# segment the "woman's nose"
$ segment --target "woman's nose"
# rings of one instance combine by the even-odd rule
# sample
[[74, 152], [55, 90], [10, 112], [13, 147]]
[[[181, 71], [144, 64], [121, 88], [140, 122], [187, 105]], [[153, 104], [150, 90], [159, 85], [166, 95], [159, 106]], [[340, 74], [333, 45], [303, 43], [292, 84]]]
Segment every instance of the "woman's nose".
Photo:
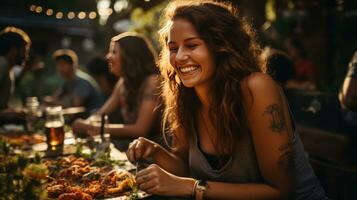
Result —
[[105, 57], [108, 61], [110, 58], [110, 53], [107, 53]]
[[188, 58], [187, 52], [185, 51], [181, 48], [178, 49], [178, 50], [175, 58], [177, 62], [182, 62], [187, 60]]

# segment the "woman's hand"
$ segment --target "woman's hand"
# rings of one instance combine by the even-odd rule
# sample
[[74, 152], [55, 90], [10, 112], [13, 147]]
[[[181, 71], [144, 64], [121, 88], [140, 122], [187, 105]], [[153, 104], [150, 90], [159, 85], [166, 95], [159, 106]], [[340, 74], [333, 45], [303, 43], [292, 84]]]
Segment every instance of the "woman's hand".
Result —
[[76, 119], [72, 124], [72, 129], [74, 134], [79, 134], [96, 135], [93, 133], [97, 130], [93, 130], [96, 128], [95, 127], [91, 127], [93, 126], [89, 124], [88, 120], [86, 120], [79, 118], [80, 119]]
[[144, 169], [137, 173], [136, 178], [136, 182], [141, 190], [151, 194], [166, 196], [173, 196], [190, 197], [194, 186], [195, 180], [190, 178], [184, 178], [176, 176], [166, 171], [155, 164], [153, 164], [148, 167]]
[[83, 130], [83, 128], [84, 120], [80, 118], [78, 119], [77, 119], [73, 122], [71, 126], [74, 134], [81, 133], [85, 132], [85, 130]]
[[144, 159], [146, 159], [153, 156], [156, 153], [159, 146], [158, 144], [154, 142], [143, 137], [138, 137], [140, 138], [136, 139], [132, 142], [131, 142], [129, 146], [126, 154], [129, 161], [133, 163], [136, 161]]

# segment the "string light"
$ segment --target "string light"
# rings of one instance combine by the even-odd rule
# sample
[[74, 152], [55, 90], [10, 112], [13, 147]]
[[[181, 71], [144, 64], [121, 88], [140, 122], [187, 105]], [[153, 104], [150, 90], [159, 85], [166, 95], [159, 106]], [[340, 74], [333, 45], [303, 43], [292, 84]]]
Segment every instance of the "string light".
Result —
[[47, 9], [46, 13], [49, 17], [50, 16], [53, 14], [53, 10], [51, 9]]
[[[39, 14], [43, 12], [44, 14], [48, 16], [52, 16], [52, 15], [57, 19], [62, 19], [65, 17], [66, 17], [71, 20], [75, 19], [77, 17], [82, 20], [86, 18], [92, 20], [96, 19], [98, 15], [98, 12], [94, 11], [87, 11], [89, 12], [81, 11], [76, 12], [72, 11], [65, 13], [60, 11], [56, 11], [51, 8], [43, 8], [42, 6], [36, 5], [30, 5], [29, 7], [29, 11], [32, 12], [37, 13]], [[113, 13], [113, 9], [109, 7], [108, 8], [101, 10], [102, 14], [106, 15], [107, 17]], [[124, 0], [125, 2], [128, 0]]]
[[57, 12], [56, 17], [57, 19], [61, 19], [63, 17], [63, 13], [61, 12]]
[[37, 8], [36, 6], [35, 12], [40, 13], [42, 12], [42, 8], [43, 7], [39, 6]]
[[36, 7], [35, 5], [31, 5], [30, 7], [30, 11], [35, 11]]
[[71, 13], [70, 11], [67, 15], [68, 19], [73, 19], [75, 17], [75, 13], [71, 11]]
[[116, 12], [120, 12], [128, 7], [129, 4], [127, 0], [117, 0], [114, 4], [114, 9]]
[[93, 11], [89, 13], [89, 18], [91, 19], [95, 19], [97, 15], [97, 13]]
[[101, 25], [105, 25], [107, 20], [112, 13], [113, 11], [110, 7], [111, 1], [109, 0], [99, 0], [97, 3], [97, 8], [99, 16], [99, 22]]
[[86, 17], [86, 13], [82, 11], [83, 12], [79, 12], [78, 15], [79, 20], [80, 19], [84, 19]]

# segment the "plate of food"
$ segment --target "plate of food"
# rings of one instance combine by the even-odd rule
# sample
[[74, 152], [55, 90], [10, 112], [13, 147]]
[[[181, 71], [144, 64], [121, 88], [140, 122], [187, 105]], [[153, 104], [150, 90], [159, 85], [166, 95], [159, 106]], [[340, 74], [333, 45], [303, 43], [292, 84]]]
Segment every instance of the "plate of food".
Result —
[[49, 199], [70, 200], [109, 199], [115, 200], [134, 199], [141, 199], [150, 196], [143, 191], [139, 191], [136, 186], [135, 177], [132, 173], [125, 169], [121, 168], [117, 165], [99, 165], [95, 160], [87, 158], [72, 155], [55, 158], [57, 159], [48, 159], [43, 161], [43, 163], [48, 169], [48, 174], [47, 181], [44, 187], [47, 191]]
[[12, 146], [22, 149], [31, 149], [32, 145], [43, 143], [47, 140], [46, 139], [45, 135], [37, 133], [30, 134], [24, 133], [12, 133], [14, 134], [10, 134], [2, 135], [7, 142]]

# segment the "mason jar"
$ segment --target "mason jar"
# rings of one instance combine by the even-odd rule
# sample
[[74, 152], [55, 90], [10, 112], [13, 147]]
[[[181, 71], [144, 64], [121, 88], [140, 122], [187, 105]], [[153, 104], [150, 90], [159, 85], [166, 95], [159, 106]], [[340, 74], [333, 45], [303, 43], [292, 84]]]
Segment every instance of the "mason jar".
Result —
[[64, 139], [64, 120], [62, 112], [62, 107], [60, 106], [52, 106], [46, 108], [45, 127], [45, 132], [47, 140], [47, 145], [48, 143], [49, 147], [59, 146], [63, 145]]

